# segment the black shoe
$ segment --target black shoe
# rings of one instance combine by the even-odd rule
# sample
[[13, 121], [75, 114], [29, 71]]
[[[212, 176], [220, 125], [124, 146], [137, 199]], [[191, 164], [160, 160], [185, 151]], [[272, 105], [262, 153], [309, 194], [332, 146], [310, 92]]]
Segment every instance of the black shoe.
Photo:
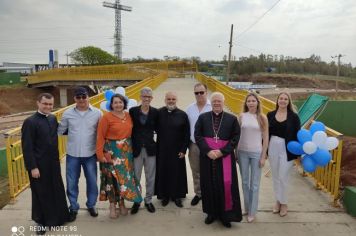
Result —
[[70, 210], [69, 213], [68, 222], [72, 222], [76, 220], [77, 212], [78, 211]]
[[191, 202], [191, 205], [194, 206], [198, 204], [201, 199], [201, 197], [200, 197], [196, 195], [195, 195]]
[[214, 222], [215, 221], [215, 217], [211, 215], [208, 215], [205, 219], [205, 224], [210, 224]]
[[231, 223], [226, 221], [222, 221], [222, 225], [227, 228], [231, 228]]
[[44, 235], [46, 232], [46, 227], [41, 224], [38, 224], [36, 230], [36, 235]]
[[135, 214], [139, 211], [140, 205], [139, 203], [134, 203], [131, 209], [131, 214]]
[[164, 206], [164, 207], [168, 205], [169, 201], [169, 199], [168, 198], [164, 198], [161, 202], [162, 206]]
[[145, 206], [147, 210], [151, 213], [154, 213], [155, 212], [155, 208], [153, 204], [151, 203], [147, 203], [149, 204], [145, 203]]
[[98, 212], [96, 208], [94, 207], [90, 208], [88, 208], [88, 210], [91, 216], [93, 217], [97, 217], [98, 216]]
[[182, 208], [183, 207], [181, 199], [175, 199], [175, 201], [174, 201], [176, 206], [180, 208]]

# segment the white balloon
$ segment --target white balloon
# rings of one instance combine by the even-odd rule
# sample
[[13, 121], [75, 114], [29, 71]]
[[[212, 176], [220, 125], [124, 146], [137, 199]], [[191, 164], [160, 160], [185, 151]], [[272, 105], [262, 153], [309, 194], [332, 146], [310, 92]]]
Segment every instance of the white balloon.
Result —
[[121, 87], [117, 87], [115, 90], [116, 95], [117, 94], [121, 94], [121, 95], [125, 96], [125, 88], [124, 88], [120, 86]]
[[304, 143], [303, 146], [303, 150], [305, 153], [310, 155], [316, 152], [317, 148], [317, 145], [314, 143], [310, 141], [308, 141]]
[[328, 137], [325, 143], [325, 145], [327, 149], [328, 150], [332, 150], [336, 148], [337, 146], [338, 148], [339, 140], [337, 138], [333, 137]]
[[137, 106], [137, 101], [134, 99], [129, 99], [128, 104], [128, 109], [133, 108], [131, 107]]
[[323, 145], [326, 141], [327, 137], [327, 134], [323, 131], [318, 131], [314, 133], [312, 137], [312, 142], [316, 144], [319, 148], [323, 147]]
[[107, 101], [104, 101], [100, 103], [100, 109], [106, 111], [107, 111], [106, 106]]

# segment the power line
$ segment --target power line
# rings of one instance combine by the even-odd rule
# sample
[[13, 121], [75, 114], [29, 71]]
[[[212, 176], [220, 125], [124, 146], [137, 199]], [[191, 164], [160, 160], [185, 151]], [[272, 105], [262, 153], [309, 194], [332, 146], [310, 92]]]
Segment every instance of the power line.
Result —
[[272, 6], [271, 8], [270, 8], [263, 14], [253, 23], [248, 27], [241, 33], [237, 36], [240, 38], [254, 26], [270, 11], [282, 0], [277, 0]]
[[254, 51], [261, 54], [267, 54], [265, 53], [264, 53], [261, 51], [260, 50], [251, 48], [243, 45], [239, 43], [236, 44], [236, 45], [243, 48], [248, 49], [252, 51]]

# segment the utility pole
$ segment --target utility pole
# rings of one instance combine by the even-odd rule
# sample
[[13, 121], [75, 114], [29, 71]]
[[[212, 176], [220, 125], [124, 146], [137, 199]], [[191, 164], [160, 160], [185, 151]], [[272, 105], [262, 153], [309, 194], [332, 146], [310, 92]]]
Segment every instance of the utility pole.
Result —
[[122, 60], [122, 39], [121, 20], [121, 11], [132, 11], [132, 7], [123, 5], [120, 4], [120, 0], [116, 0], [115, 3], [103, 2], [103, 6], [106, 7], [115, 9], [115, 25], [114, 44], [115, 51], [114, 53], [121, 62]]
[[67, 50], [65, 56], [66, 56], [66, 60], [67, 68], [69, 67], [68, 59], [69, 55]]
[[229, 43], [229, 51], [228, 62], [226, 80], [226, 85], [230, 84], [229, 83], [230, 77], [230, 70], [231, 54], [232, 45], [233, 29], [233, 23], [231, 26], [230, 40]]
[[330, 56], [334, 59], [334, 58], [338, 58], [337, 69], [337, 78], [335, 82], [336, 82], [335, 85], [336, 97], [338, 94], [338, 82], [340, 74], [340, 64], [341, 66], [340, 58], [346, 56], [344, 55], [339, 54], [339, 55], [334, 56]]

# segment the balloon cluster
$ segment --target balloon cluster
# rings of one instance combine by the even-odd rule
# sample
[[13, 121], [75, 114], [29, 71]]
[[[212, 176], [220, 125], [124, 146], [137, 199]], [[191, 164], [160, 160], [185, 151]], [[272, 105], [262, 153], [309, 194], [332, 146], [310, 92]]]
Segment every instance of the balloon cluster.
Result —
[[329, 151], [334, 149], [338, 146], [339, 142], [338, 138], [332, 137], [327, 137], [327, 134], [325, 132], [325, 125], [321, 122], [315, 122], [311, 125], [310, 130], [302, 129], [298, 131], [297, 136], [298, 141], [290, 141], [287, 145], [288, 151], [296, 155], [301, 155], [302, 159], [301, 163], [305, 171], [310, 172], [314, 172], [317, 166], [325, 166], [329, 163], [331, 159], [331, 155]]
[[110, 111], [110, 103], [112, 96], [116, 94], [120, 94], [125, 97], [125, 98], [128, 102], [127, 107], [128, 111], [131, 107], [137, 106], [137, 101], [134, 99], [128, 99], [125, 95], [125, 88], [121, 87], [118, 87], [114, 90], [106, 90], [104, 93], [104, 94], [106, 101], [101, 102], [100, 105], [100, 109], [106, 111]]

